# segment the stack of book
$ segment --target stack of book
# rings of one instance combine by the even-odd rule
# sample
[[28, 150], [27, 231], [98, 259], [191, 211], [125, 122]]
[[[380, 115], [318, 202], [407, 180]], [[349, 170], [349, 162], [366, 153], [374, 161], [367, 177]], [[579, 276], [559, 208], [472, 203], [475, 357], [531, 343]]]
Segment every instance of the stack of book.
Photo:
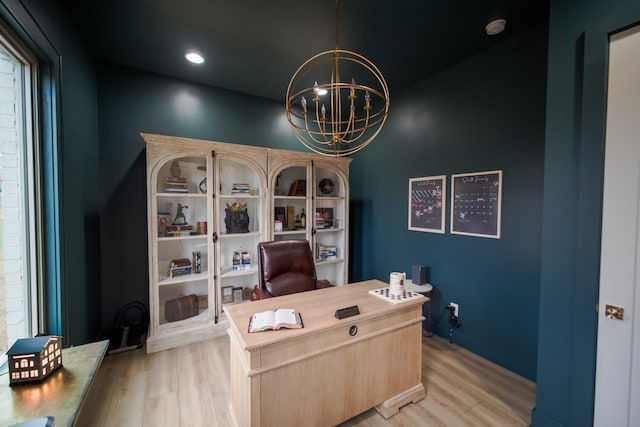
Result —
[[165, 192], [172, 193], [188, 193], [188, 189], [187, 182], [186, 178], [180, 177], [166, 177], [164, 187]]
[[[183, 224], [177, 225], [171, 224], [173, 225], [167, 225], [166, 230], [166, 236], [171, 237], [189, 236], [194, 234], [193, 226], [188, 224]], [[197, 232], [194, 233], [197, 234]]]
[[315, 229], [324, 229], [328, 227], [328, 224], [325, 218], [325, 214], [322, 212], [316, 212], [315, 215]]
[[240, 193], [249, 194], [250, 192], [250, 184], [244, 183], [234, 183], [232, 186], [231, 193], [234, 194]]
[[192, 272], [192, 268], [191, 261], [185, 257], [181, 259], [175, 259], [170, 262], [169, 269], [169, 276], [174, 277], [191, 274]]
[[327, 260], [336, 259], [337, 257], [337, 247], [333, 245], [320, 245], [319, 248], [319, 259], [322, 260]]

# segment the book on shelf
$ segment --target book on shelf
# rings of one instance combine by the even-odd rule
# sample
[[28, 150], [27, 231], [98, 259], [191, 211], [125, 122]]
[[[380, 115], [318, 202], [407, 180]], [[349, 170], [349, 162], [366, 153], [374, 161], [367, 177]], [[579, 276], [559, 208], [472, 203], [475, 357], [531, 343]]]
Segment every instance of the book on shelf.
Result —
[[244, 183], [235, 183], [232, 185], [231, 192], [233, 194], [239, 194], [237, 193], [249, 194], [251, 190], [250, 188], [250, 184]]
[[306, 180], [299, 179], [293, 181], [290, 187], [288, 195], [291, 196], [306, 196]]
[[318, 248], [318, 258], [321, 260], [325, 260], [336, 259], [337, 257], [337, 247], [333, 245], [320, 245]]
[[280, 220], [284, 226], [286, 223], [287, 208], [284, 206], [275, 206], [274, 209], [274, 220]]
[[300, 313], [299, 313], [294, 309], [286, 308], [288, 309], [278, 309], [255, 313], [250, 317], [248, 329], [249, 333], [266, 331], [269, 330], [277, 330], [283, 328], [303, 328], [304, 326]]
[[182, 177], [166, 177], [164, 183], [164, 188], [165, 192], [174, 193], [188, 193], [188, 188], [187, 179]]
[[295, 207], [293, 206], [287, 206], [286, 215], [286, 229], [290, 230], [294, 230], [295, 228]]
[[333, 208], [325, 208], [321, 208], [316, 208], [315, 219], [317, 229], [330, 228], [334, 227]]

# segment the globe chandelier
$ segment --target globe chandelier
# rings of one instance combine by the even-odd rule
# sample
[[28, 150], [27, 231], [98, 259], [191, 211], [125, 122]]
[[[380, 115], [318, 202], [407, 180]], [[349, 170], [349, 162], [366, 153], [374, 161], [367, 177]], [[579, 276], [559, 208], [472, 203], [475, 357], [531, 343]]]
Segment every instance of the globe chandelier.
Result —
[[[286, 104], [287, 118], [296, 136], [303, 145], [317, 153], [330, 156], [345, 156], [355, 153], [369, 144], [380, 132], [387, 118], [389, 107], [389, 93], [387, 84], [381, 72], [375, 64], [362, 55], [352, 51], [340, 49], [338, 44], [339, 0], [336, 0], [336, 48], [316, 54], [303, 63], [293, 75], [289, 83], [286, 96]], [[350, 81], [341, 81], [341, 74], [351, 77]]]

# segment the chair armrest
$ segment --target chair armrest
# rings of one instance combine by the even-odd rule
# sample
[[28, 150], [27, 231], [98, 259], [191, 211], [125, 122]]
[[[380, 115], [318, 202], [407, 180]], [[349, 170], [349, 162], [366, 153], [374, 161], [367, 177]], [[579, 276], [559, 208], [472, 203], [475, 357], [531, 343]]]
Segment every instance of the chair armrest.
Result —
[[251, 301], [261, 300], [262, 299], [270, 298], [273, 296], [269, 294], [269, 293], [262, 289], [257, 285], [253, 287], [253, 290], [251, 296]]
[[328, 288], [329, 287], [333, 287], [336, 285], [331, 284], [329, 281], [325, 280], [316, 280], [316, 289]]

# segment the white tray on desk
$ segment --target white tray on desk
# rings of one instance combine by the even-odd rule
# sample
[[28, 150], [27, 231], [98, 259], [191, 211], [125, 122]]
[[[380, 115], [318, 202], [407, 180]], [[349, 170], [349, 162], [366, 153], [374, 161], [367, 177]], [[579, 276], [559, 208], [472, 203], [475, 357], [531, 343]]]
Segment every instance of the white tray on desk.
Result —
[[400, 294], [395, 294], [391, 293], [389, 286], [377, 289], [371, 290], [369, 292], [370, 294], [395, 304], [401, 303], [420, 298], [425, 298], [422, 294], [412, 291], [406, 289]]

